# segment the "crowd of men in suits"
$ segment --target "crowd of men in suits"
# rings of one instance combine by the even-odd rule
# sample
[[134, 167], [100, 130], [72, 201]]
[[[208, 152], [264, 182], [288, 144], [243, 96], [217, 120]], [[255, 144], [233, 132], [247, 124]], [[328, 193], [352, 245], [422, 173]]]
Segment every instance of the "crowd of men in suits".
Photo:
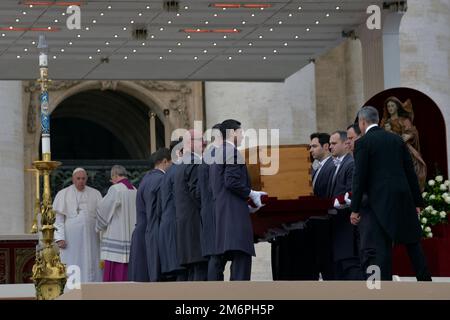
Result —
[[[411, 157], [402, 138], [378, 127], [379, 118], [378, 111], [372, 107], [363, 107], [358, 114], [358, 122], [349, 126], [346, 131], [336, 131], [331, 134], [315, 133], [310, 135], [310, 153], [315, 162], [311, 176], [314, 195], [328, 199], [335, 199], [334, 207], [324, 216], [313, 217], [284, 235], [272, 240], [272, 267], [274, 280], [363, 280], [374, 275], [380, 280], [392, 280], [392, 243], [405, 244], [418, 280], [431, 281], [431, 276], [420, 244], [421, 232], [418, 215], [423, 202]], [[230, 119], [214, 126], [215, 133], [213, 142], [205, 151], [202, 134], [193, 130], [188, 131], [181, 140], [172, 142], [170, 150], [163, 147], [152, 155], [154, 167], [143, 179], [139, 186], [136, 202], [136, 227], [132, 235], [129, 269], [129, 281], [223, 281], [226, 262], [231, 261], [230, 280], [250, 280], [252, 259], [255, 253], [250, 215], [263, 206], [261, 197], [266, 193], [252, 190], [246, 164], [238, 149], [243, 139], [241, 124], [237, 121]], [[249, 198], [257, 207], [249, 206]]]
[[[170, 150], [165, 148], [160, 149], [152, 155], [155, 168], [148, 172], [139, 185], [136, 202], [137, 216], [135, 229], [132, 236], [129, 266], [129, 281], [224, 281], [224, 269], [227, 261], [231, 261], [230, 280], [250, 280], [252, 257], [255, 253], [250, 215], [262, 206], [261, 197], [265, 192], [251, 190], [250, 180], [245, 163], [238, 149], [243, 139], [243, 134], [240, 122], [230, 119], [213, 126], [214, 142], [205, 151], [202, 134], [191, 129], [178, 141], [172, 142]], [[248, 205], [248, 199], [252, 200], [256, 208]]]
[[[230, 119], [214, 126], [212, 143], [206, 148], [201, 131], [189, 130], [181, 139], [172, 142], [170, 149], [163, 148], [152, 154], [153, 168], [143, 178], [137, 191], [127, 179], [125, 167], [116, 166], [110, 171], [113, 184], [103, 200], [98, 191], [85, 186], [88, 174], [81, 167], [73, 171], [73, 185], [58, 192], [53, 205], [56, 215], [56, 243], [60, 247], [64, 264], [80, 266], [83, 281], [99, 281], [98, 259], [105, 259], [104, 281], [223, 281], [226, 262], [231, 261], [230, 280], [250, 280], [252, 259], [255, 254], [253, 230], [250, 216], [263, 206], [261, 197], [267, 193], [252, 190], [245, 160], [238, 149], [244, 137], [240, 122]], [[377, 109], [367, 106], [358, 111], [358, 122], [349, 126], [346, 131], [336, 131], [331, 134], [315, 133], [310, 136], [310, 153], [314, 161], [311, 179], [314, 195], [335, 202], [327, 214], [311, 218], [307, 221], [288, 226], [289, 233], [271, 239], [273, 280], [361, 280], [370, 278], [392, 281], [392, 243], [405, 244], [418, 280], [430, 281], [431, 277], [420, 242], [422, 232], [418, 217], [423, 201], [410, 153], [402, 137], [378, 127], [379, 115]], [[102, 234], [100, 251], [97, 232]]]
[[[378, 127], [379, 119], [378, 111], [372, 107], [363, 107], [358, 114], [358, 122], [349, 126], [346, 131], [336, 131], [331, 134], [323, 133], [315, 133], [310, 135], [310, 153], [316, 164], [312, 172], [312, 181], [314, 196], [335, 199], [335, 208], [329, 211], [330, 215], [311, 218], [303, 227], [291, 231], [287, 236], [277, 237], [272, 242], [272, 251], [273, 275], [275, 280], [361, 280], [374, 276], [381, 280], [392, 280], [392, 244], [397, 243], [405, 245], [418, 279], [422, 281], [432, 281], [420, 243], [421, 231], [418, 215], [423, 204], [417, 178], [410, 155], [402, 138]], [[345, 194], [346, 201], [336, 200], [343, 199]]]

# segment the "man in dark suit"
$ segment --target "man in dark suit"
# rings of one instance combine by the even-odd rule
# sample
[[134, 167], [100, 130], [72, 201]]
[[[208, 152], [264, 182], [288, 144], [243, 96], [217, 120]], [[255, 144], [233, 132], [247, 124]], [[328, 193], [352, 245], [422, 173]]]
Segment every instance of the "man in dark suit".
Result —
[[182, 156], [182, 138], [176, 141], [172, 141], [170, 148], [172, 159], [174, 164], [167, 170], [161, 183], [159, 198], [159, 218], [160, 222], [159, 227], [159, 239], [158, 244], [161, 266], [161, 271], [166, 280], [185, 281], [187, 280], [187, 272], [185, 268], [180, 266], [177, 253], [176, 214], [174, 187], [174, 179], [176, 171], [179, 166], [177, 164]]
[[[375, 264], [375, 249], [372, 231], [370, 227], [373, 217], [373, 213], [368, 203], [368, 199], [367, 194], [364, 194], [361, 203], [360, 212], [360, 216], [363, 217], [357, 225], [359, 233], [359, 250], [361, 266], [364, 277], [367, 278], [372, 274], [367, 272], [368, 267]], [[353, 156], [355, 142], [361, 137], [361, 131], [358, 123], [354, 123], [347, 128], [347, 139], [346, 143], [349, 151]]]
[[136, 226], [132, 236], [130, 254], [129, 281], [155, 282], [161, 280], [158, 244], [158, 235], [159, 223], [157, 205], [160, 185], [166, 171], [171, 165], [171, 159], [169, 149], [162, 148], [151, 155], [155, 167], [147, 173], [139, 184], [136, 201], [137, 218]]
[[[332, 246], [335, 280], [362, 280], [363, 276], [359, 259], [358, 247], [359, 237], [357, 228], [351, 224], [349, 220], [351, 212], [348, 208], [335, 209], [336, 215], [331, 215]], [[333, 158], [335, 169], [331, 179], [328, 194], [331, 199], [351, 191], [354, 163], [353, 157], [349, 154], [346, 144], [348, 134], [344, 131], [336, 131], [330, 137], [330, 148]]]
[[231, 119], [221, 122], [222, 136], [226, 139], [222, 146], [215, 151], [215, 163], [210, 166], [210, 181], [215, 207], [216, 229], [216, 244], [217, 252], [222, 258], [217, 267], [220, 273], [223, 273], [226, 260], [231, 261], [231, 269], [230, 280], [250, 280], [252, 259], [255, 254], [252, 223], [251, 223], [248, 201], [249, 196], [258, 208], [262, 206], [260, 197], [265, 193], [251, 190], [250, 178], [243, 158], [237, 148], [244, 139], [240, 122]]
[[223, 281], [223, 271], [222, 273], [217, 269], [220, 264], [216, 260], [221, 258], [217, 256], [217, 250], [215, 245], [216, 229], [214, 203], [209, 176], [210, 165], [214, 163], [216, 149], [220, 147], [223, 143], [222, 135], [220, 131], [220, 124], [217, 124], [212, 127], [212, 134], [213, 142], [204, 152], [202, 162], [199, 166], [198, 171], [198, 190], [201, 201], [201, 215], [202, 223], [201, 236], [202, 254], [208, 261], [208, 281]]
[[[271, 241], [272, 246], [271, 250], [272, 258], [272, 271], [274, 280], [318, 280], [320, 272], [324, 280], [333, 280], [333, 271], [331, 249], [331, 233], [329, 217], [319, 217], [311, 217], [307, 222], [305, 228], [290, 230], [288, 234], [284, 236], [279, 236]], [[326, 198], [330, 179], [332, 173], [335, 168], [329, 150], [329, 142], [330, 136], [326, 133], [313, 133], [310, 137], [310, 154], [317, 164], [312, 171], [312, 180], [314, 195]]]
[[[308, 241], [313, 251], [314, 273], [314, 278], [316, 281], [319, 277], [319, 272], [322, 276], [323, 280], [334, 280], [334, 275], [332, 255], [331, 228], [329, 217], [312, 217], [307, 223]], [[315, 196], [320, 197], [327, 198], [330, 181], [335, 169], [332, 157], [329, 149], [330, 135], [326, 133], [313, 133], [310, 137], [310, 153], [313, 159], [317, 161], [318, 165], [312, 172], [312, 178], [313, 192]]]
[[189, 281], [207, 281], [207, 260], [202, 256], [201, 241], [201, 219], [200, 212], [201, 200], [197, 191], [198, 177], [198, 168], [201, 162], [201, 155], [203, 147], [202, 133], [189, 129], [183, 137], [183, 156], [180, 163], [177, 166], [174, 178], [174, 189], [177, 227], [177, 252], [180, 265], [187, 269]]
[[420, 243], [422, 233], [418, 217], [419, 209], [423, 204], [418, 182], [410, 155], [405, 143], [400, 136], [388, 132], [378, 127], [379, 117], [378, 112], [375, 108], [367, 106], [362, 108], [358, 113], [359, 126], [363, 135], [356, 143], [354, 152], [355, 160], [355, 172], [354, 170], [351, 222], [356, 225], [361, 218], [359, 214], [364, 193], [367, 193], [369, 205], [374, 214], [373, 222], [370, 226], [373, 232], [376, 252], [375, 261], [381, 272], [381, 280], [392, 280], [392, 242], [405, 244], [419, 281], [432, 281]]

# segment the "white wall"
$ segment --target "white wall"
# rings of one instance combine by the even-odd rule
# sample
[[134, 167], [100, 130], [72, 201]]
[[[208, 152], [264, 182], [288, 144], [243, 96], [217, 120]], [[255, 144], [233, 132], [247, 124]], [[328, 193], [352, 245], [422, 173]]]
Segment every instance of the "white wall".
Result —
[[315, 101], [315, 85], [314, 64], [309, 64], [287, 79], [283, 83], [273, 82], [260, 83], [254, 82], [206, 82], [205, 86], [206, 108], [206, 124], [208, 128], [228, 118], [233, 118], [240, 121], [245, 129], [251, 128], [258, 129], [280, 129], [280, 144], [298, 144], [309, 143], [309, 134], [316, 130]]
[[445, 120], [447, 131], [447, 153], [450, 167], [450, 50], [450, 0], [408, 0], [408, 10], [402, 20], [400, 27], [400, 57], [401, 85], [421, 91], [433, 99], [440, 108]]
[[0, 130], [0, 234], [24, 234], [24, 153], [22, 99], [22, 81], [0, 81], [0, 117], [1, 121]]

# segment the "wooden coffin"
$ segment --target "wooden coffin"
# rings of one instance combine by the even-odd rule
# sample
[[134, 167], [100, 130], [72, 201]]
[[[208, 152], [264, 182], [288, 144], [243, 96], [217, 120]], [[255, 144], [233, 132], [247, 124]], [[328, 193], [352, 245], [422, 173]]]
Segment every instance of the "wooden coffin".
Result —
[[[283, 145], [275, 148], [271, 148], [264, 146], [262, 147], [246, 149], [245, 154], [248, 169], [251, 177], [252, 185], [252, 189], [266, 191], [270, 196], [279, 200], [290, 200], [297, 199], [301, 196], [308, 196], [312, 195], [312, 187], [310, 170], [311, 166], [310, 154], [307, 145]], [[276, 167], [279, 169], [274, 172]]]
[[[255, 242], [268, 240], [275, 229], [284, 229], [286, 225], [299, 222], [306, 222], [311, 216], [323, 216], [328, 214], [328, 209], [332, 207], [331, 199], [322, 199], [312, 196], [311, 169], [311, 161], [307, 145], [285, 145], [270, 149], [263, 147], [248, 149], [244, 152], [252, 184], [252, 189], [265, 191], [269, 194], [264, 200], [265, 206], [251, 216], [252, 220]], [[275, 173], [272, 168], [278, 168]]]

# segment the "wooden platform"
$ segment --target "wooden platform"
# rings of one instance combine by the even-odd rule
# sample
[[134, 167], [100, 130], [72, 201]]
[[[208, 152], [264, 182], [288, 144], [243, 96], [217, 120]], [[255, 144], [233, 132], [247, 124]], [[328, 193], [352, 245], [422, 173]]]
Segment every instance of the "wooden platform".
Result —
[[265, 282], [258, 282], [195, 282], [173, 283], [103, 283], [85, 284], [78, 290], [71, 290], [58, 299], [65, 300], [77, 300], [84, 299], [93, 300], [97, 299], [118, 300], [128, 299], [135, 300], [149, 299], [156, 300], [356, 300], [396, 300], [400, 299], [413, 300], [450, 300], [450, 283], [440, 282], [427, 283], [409, 282], [382, 282], [380, 290], [369, 290], [364, 282], [340, 282], [336, 281], [326, 282], [299, 282], [295, 281]]

